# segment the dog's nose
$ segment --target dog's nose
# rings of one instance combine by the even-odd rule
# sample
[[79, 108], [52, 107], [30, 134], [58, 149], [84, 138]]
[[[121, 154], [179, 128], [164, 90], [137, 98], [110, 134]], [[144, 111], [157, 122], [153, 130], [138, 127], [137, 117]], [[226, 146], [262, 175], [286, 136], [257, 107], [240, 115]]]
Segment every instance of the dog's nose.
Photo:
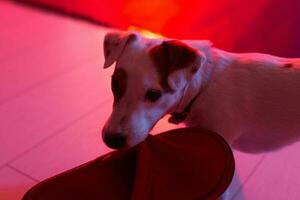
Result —
[[125, 146], [126, 142], [126, 136], [124, 134], [120, 133], [106, 133], [103, 138], [106, 145], [111, 148], [115, 149], [119, 149]]

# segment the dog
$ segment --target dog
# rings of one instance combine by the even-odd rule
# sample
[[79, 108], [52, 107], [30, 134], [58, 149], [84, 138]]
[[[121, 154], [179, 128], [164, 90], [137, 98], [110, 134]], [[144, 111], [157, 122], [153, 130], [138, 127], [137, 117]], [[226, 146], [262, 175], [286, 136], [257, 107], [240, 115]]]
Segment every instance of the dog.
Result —
[[136, 32], [116, 32], [108, 32], [104, 39], [104, 55], [105, 59], [104, 68], [108, 68], [115, 63], [115, 69], [112, 77], [111, 86], [114, 96], [113, 111], [103, 128], [102, 135], [104, 142], [111, 148], [121, 148], [134, 146], [144, 140], [151, 129], [159, 120], [167, 114], [171, 114], [170, 123], [178, 123], [183, 122], [188, 126], [204, 128], [215, 132], [223, 136], [228, 143], [235, 149], [246, 152], [253, 153], [272, 151], [293, 143], [299, 141], [300, 137], [300, 59], [296, 58], [292, 59], [257, 53], [231, 53], [213, 47], [211, 42], [207, 41], [178, 40], [165, 38], [152, 39], [144, 37]]
[[158, 121], [166, 115], [171, 114], [169, 122], [177, 124], [183, 122], [186, 126], [203, 128], [217, 133], [224, 137], [228, 143], [234, 149], [249, 153], [258, 153], [276, 150], [299, 141], [300, 137], [300, 58], [284, 58], [258, 53], [232, 53], [214, 47], [210, 41], [196, 40], [180, 40], [165, 38], [159, 38], [153, 39], [147, 38], [136, 32], [108, 32], [104, 39], [104, 55], [105, 59], [104, 68], [108, 68], [115, 63], [115, 68], [112, 77], [111, 86], [114, 97], [113, 110], [102, 131], [102, 137], [106, 145], [115, 149], [132, 147], [145, 139], [152, 128]]

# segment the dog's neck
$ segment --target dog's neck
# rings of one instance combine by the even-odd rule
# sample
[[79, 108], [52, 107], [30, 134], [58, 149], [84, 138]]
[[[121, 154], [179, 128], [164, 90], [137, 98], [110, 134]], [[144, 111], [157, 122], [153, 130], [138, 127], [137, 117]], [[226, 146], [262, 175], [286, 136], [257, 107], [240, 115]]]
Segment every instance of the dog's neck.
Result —
[[200, 50], [205, 53], [206, 57], [205, 63], [203, 65], [198, 71], [190, 82], [183, 88], [182, 93], [182, 97], [174, 111], [173, 111], [169, 120], [170, 123], [178, 124], [184, 121], [187, 117], [195, 101], [205, 90], [207, 86], [210, 79], [211, 74], [213, 70], [214, 62], [216, 62], [216, 60], [217, 56], [214, 56], [214, 52], [210, 46], [205, 48], [204, 49], [202, 45], [201, 47], [203, 48], [197, 48]]

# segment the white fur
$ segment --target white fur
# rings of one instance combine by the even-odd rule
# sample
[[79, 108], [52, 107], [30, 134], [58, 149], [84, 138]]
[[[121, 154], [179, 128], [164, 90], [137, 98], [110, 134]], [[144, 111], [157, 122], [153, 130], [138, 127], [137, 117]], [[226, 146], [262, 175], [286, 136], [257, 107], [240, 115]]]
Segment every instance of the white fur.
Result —
[[[125, 69], [128, 75], [128, 84], [125, 95], [118, 104], [119, 105], [114, 106], [113, 111], [106, 123], [103, 129], [103, 135], [106, 133], [121, 133], [127, 135], [127, 142], [126, 147], [130, 147], [137, 144], [146, 138], [149, 132], [156, 122], [169, 112], [172, 106], [176, 104], [178, 99], [182, 96], [178, 93], [171, 95], [164, 95], [163, 100], [161, 100], [155, 104], [145, 101], [144, 97], [146, 90], [151, 88], [158, 89], [162, 89], [159, 83], [159, 77], [148, 54], [149, 48], [152, 46], [156, 45], [161, 41], [155, 40], [150, 40], [143, 38], [138, 33], [132, 33], [115, 32], [107, 34], [106, 40], [115, 42], [117, 38], [122, 38], [118, 47], [122, 49], [122, 54], [120, 50], [111, 52], [112, 56], [110, 57], [106, 57], [104, 67], [107, 68], [114, 62], [116, 62], [115, 68], [121, 68]], [[130, 34], [136, 35], [137, 39], [133, 41], [124, 48], [124, 40], [126, 40]], [[112, 61], [111, 57], [116, 58], [118, 58]], [[114, 55], [116, 52], [121, 55]]]
[[[204, 92], [198, 97], [186, 122], [188, 126], [199, 126], [216, 132], [220, 134], [235, 148], [242, 151], [251, 152], [261, 152], [274, 150], [300, 140], [300, 59], [287, 59], [264, 54], [253, 53], [245, 54], [235, 54], [212, 48], [212, 62], [211, 66], [212, 70]], [[283, 68], [288, 63], [292, 64], [294, 68]]]

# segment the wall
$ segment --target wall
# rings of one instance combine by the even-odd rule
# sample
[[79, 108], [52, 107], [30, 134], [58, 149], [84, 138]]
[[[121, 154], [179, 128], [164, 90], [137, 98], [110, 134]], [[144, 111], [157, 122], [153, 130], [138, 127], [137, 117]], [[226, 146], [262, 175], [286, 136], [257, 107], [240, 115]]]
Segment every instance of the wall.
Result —
[[143, 0], [17, 0], [19, 1], [38, 4], [63, 11], [69, 14], [73, 14], [87, 17], [98, 22], [122, 29], [126, 29], [131, 25], [148, 29], [155, 32], [163, 34], [170, 37], [189, 39], [208, 39], [212, 40], [215, 46], [228, 50], [238, 52], [247, 52], [256, 51], [289, 57], [300, 57], [300, 18], [299, 14], [300, 6], [300, 1], [296, 0], [254, 0], [250, 1], [234, 0], [154, 0], [147, 1]]

